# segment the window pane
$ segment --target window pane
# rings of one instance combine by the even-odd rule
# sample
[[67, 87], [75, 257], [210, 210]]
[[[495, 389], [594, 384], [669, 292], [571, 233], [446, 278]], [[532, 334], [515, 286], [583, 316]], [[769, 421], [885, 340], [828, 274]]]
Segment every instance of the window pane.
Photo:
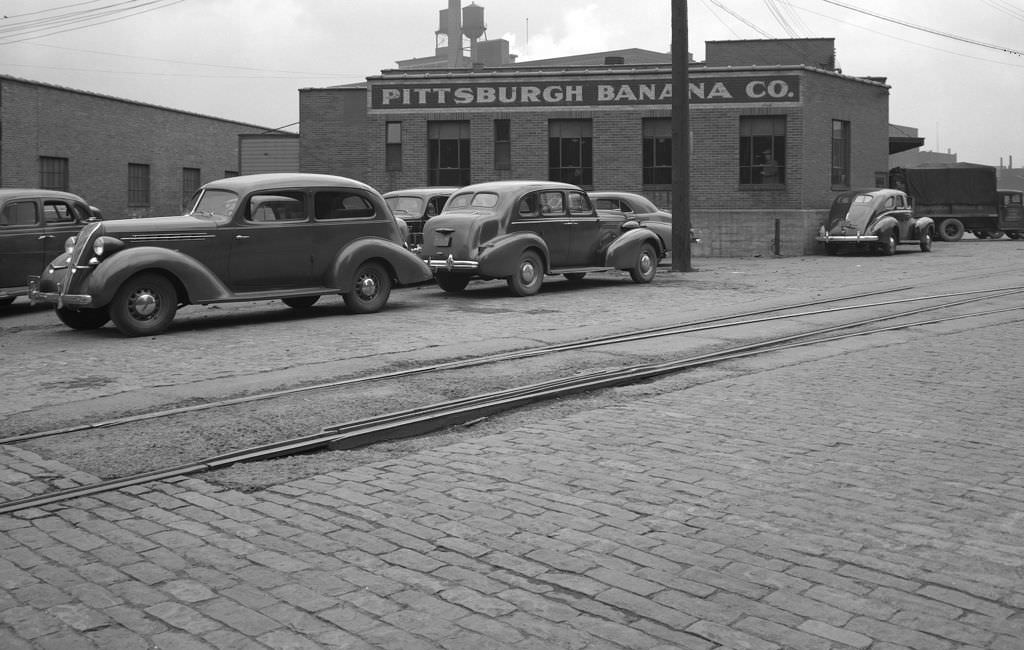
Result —
[[739, 183], [744, 184], [771, 184], [776, 185], [785, 183], [786, 154], [785, 139], [786, 120], [785, 116], [744, 116], [740, 118], [739, 165]]

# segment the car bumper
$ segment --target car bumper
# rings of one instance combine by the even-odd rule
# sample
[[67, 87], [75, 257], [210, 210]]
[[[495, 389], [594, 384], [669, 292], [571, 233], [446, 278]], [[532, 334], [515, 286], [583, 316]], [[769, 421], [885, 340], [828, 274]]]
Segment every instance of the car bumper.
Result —
[[62, 288], [59, 282], [53, 287], [41, 285], [39, 276], [30, 276], [28, 286], [28, 296], [31, 303], [53, 304], [57, 306], [92, 307], [92, 296], [86, 295], [62, 294]]
[[436, 271], [461, 272], [471, 272], [475, 273], [479, 268], [479, 262], [472, 260], [456, 260], [450, 255], [444, 259], [430, 259], [426, 261], [431, 270]]
[[827, 234], [819, 234], [816, 238], [817, 242], [830, 243], [846, 243], [853, 244], [879, 242], [878, 235], [867, 235], [863, 234], [851, 235], [833, 235]]

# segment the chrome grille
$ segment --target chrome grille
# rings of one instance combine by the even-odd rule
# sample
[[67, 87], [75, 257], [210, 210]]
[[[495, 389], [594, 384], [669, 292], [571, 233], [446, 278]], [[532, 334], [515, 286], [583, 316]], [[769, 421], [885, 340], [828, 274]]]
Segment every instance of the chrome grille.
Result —
[[91, 256], [91, 247], [92, 237], [96, 230], [100, 228], [101, 223], [94, 223], [86, 225], [77, 236], [76, 242], [71, 255], [71, 265], [84, 265]]

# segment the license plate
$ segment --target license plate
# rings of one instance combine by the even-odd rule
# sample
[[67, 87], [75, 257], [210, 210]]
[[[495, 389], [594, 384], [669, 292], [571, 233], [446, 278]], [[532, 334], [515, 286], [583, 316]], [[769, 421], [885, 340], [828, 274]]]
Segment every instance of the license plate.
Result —
[[435, 232], [434, 237], [434, 245], [438, 247], [449, 247], [451, 243], [452, 236], [450, 234], [446, 234]]

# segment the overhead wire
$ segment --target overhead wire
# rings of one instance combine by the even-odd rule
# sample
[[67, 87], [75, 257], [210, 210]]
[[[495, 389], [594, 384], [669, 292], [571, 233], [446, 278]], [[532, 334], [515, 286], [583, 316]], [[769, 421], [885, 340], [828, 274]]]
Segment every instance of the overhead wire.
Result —
[[177, 5], [187, 0], [149, 0], [140, 3], [134, 0], [126, 0], [111, 5], [63, 14], [46, 18], [35, 19], [17, 24], [5, 25], [0, 21], [0, 44], [13, 44], [102, 25]]

